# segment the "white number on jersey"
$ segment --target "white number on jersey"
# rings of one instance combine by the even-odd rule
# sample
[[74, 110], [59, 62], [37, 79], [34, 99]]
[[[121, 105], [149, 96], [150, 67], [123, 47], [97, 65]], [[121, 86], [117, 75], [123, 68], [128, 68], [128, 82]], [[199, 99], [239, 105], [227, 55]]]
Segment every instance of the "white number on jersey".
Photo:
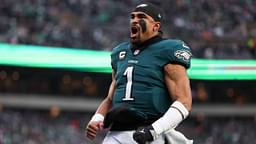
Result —
[[132, 65], [131, 67], [127, 67], [127, 68], [124, 73], [124, 76], [126, 76], [127, 80], [126, 88], [125, 93], [125, 97], [121, 100], [128, 101], [133, 100], [135, 99], [131, 97], [132, 85], [133, 68]]

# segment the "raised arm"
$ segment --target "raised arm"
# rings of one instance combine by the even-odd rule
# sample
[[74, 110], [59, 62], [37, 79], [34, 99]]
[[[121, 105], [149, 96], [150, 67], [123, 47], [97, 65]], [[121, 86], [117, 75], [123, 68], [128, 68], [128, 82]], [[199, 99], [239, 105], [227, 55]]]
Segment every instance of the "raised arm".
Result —
[[156, 136], [160, 135], [161, 133], [165, 132], [170, 129], [174, 128], [182, 121], [188, 116], [192, 108], [192, 101], [191, 90], [189, 80], [184, 66], [177, 64], [169, 64], [164, 67], [165, 82], [170, 95], [173, 101], [172, 105], [170, 107], [167, 111], [162, 117], [152, 124], [153, 127], [156, 133], [155, 137]]
[[107, 97], [102, 101], [97, 110], [95, 113], [96, 114], [100, 114], [104, 116], [106, 115], [106, 114], [112, 106], [112, 100], [115, 89], [115, 82], [116, 84], [115, 77], [115, 73], [113, 70], [112, 75], [112, 81], [110, 85]]
[[191, 111], [192, 107], [192, 100], [190, 84], [189, 78], [188, 78], [186, 70], [182, 65], [174, 64], [169, 64], [164, 67], [165, 74], [165, 80], [169, 93], [169, 94], [172, 98], [173, 101], [178, 101], [182, 103], [186, 108], [189, 111]]
[[166, 132], [174, 128], [188, 116], [192, 108], [192, 99], [191, 94], [190, 83], [184, 66], [177, 64], [167, 64], [164, 68], [164, 77], [166, 85], [173, 102], [169, 109], [165, 112], [165, 114], [151, 125], [147, 127], [144, 127], [140, 128], [134, 133], [133, 137], [137, 142], [141, 143], [145, 143], [148, 141], [152, 141], [158, 138], [161, 134]]
[[115, 73], [113, 70], [112, 75], [112, 81], [110, 85], [107, 97], [103, 100], [97, 109], [94, 115], [89, 122], [86, 127], [86, 135], [89, 139], [93, 140], [96, 136], [97, 132], [103, 128], [103, 124], [104, 118], [106, 114], [110, 109], [112, 106], [112, 100], [115, 89], [115, 82], [116, 84], [115, 77]]

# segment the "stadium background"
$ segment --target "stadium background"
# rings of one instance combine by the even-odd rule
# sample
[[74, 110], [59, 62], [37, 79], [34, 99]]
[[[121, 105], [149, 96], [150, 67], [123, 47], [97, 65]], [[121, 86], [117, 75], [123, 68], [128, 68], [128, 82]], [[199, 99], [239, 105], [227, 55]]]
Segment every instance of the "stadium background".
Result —
[[[128, 31], [129, 11], [141, 1], [135, 0], [94, 0], [25, 0], [21, 1], [13, 0], [0, 0], [0, 11], [0, 123], [0, 144], [62, 144], [99, 143], [105, 132], [100, 133], [98, 139], [92, 142], [88, 141], [84, 136], [84, 128], [99, 103], [105, 95], [112, 77], [107, 71], [101, 72], [93, 72], [82, 65], [78, 69], [74, 67], [74, 63], [83, 63], [83, 59], [73, 58], [69, 55], [63, 58], [61, 62], [69, 62], [74, 59], [67, 67], [58, 65], [60, 63], [50, 60], [58, 55], [45, 56], [43, 52], [46, 48], [52, 53], [68, 50], [79, 50], [79, 52], [90, 50], [109, 53], [113, 47], [120, 42], [128, 40]], [[195, 144], [256, 144], [256, 106], [256, 91], [255, 87], [256, 71], [255, 59], [256, 55], [256, 2], [252, 0], [217, 0], [213, 1], [207, 0], [166, 0], [164, 1], [150, 1], [162, 6], [165, 13], [165, 19], [163, 23], [163, 29], [165, 37], [181, 39], [188, 43], [191, 47], [195, 58], [202, 60], [232, 60], [231, 71], [240, 71], [231, 79], [218, 79], [197, 78], [191, 79], [194, 107], [191, 115], [178, 129], [185, 133], [189, 138], [195, 139]], [[18, 57], [18, 49], [28, 49], [32, 47], [37, 54], [28, 52], [23, 58], [32, 58], [31, 62], [37, 61], [40, 57], [45, 59], [45, 64], [33, 65], [11, 61]], [[245, 80], [239, 76], [244, 71], [249, 72]], [[229, 67], [222, 66], [220, 73], [224, 73]], [[95, 56], [95, 62], [107, 60]], [[250, 66], [245, 65], [246, 60], [250, 60]], [[57, 51], [56, 47], [65, 49]], [[49, 66], [50, 61], [54, 64]]]

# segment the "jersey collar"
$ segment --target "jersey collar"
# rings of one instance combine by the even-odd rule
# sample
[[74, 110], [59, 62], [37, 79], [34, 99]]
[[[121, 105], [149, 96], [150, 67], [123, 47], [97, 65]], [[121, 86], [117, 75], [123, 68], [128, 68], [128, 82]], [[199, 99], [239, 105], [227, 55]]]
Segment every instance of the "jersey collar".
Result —
[[135, 50], [139, 50], [142, 51], [150, 45], [158, 42], [164, 39], [160, 36], [158, 35], [156, 36], [155, 36], [140, 44], [132, 44], [131, 47], [132, 52], [134, 53]]

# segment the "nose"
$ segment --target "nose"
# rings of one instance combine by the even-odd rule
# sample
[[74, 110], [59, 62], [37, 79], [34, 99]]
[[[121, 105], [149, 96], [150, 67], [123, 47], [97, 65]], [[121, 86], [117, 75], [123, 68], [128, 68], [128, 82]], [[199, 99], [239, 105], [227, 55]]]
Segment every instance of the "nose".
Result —
[[141, 20], [135, 15], [131, 18], [130, 17], [130, 22], [135, 24], [139, 22], [137, 21]]
[[134, 25], [138, 24], [139, 20], [139, 19], [135, 17], [136, 18], [130, 19], [130, 24]]
[[134, 21], [138, 21], [139, 19], [136, 15], [133, 19]]

